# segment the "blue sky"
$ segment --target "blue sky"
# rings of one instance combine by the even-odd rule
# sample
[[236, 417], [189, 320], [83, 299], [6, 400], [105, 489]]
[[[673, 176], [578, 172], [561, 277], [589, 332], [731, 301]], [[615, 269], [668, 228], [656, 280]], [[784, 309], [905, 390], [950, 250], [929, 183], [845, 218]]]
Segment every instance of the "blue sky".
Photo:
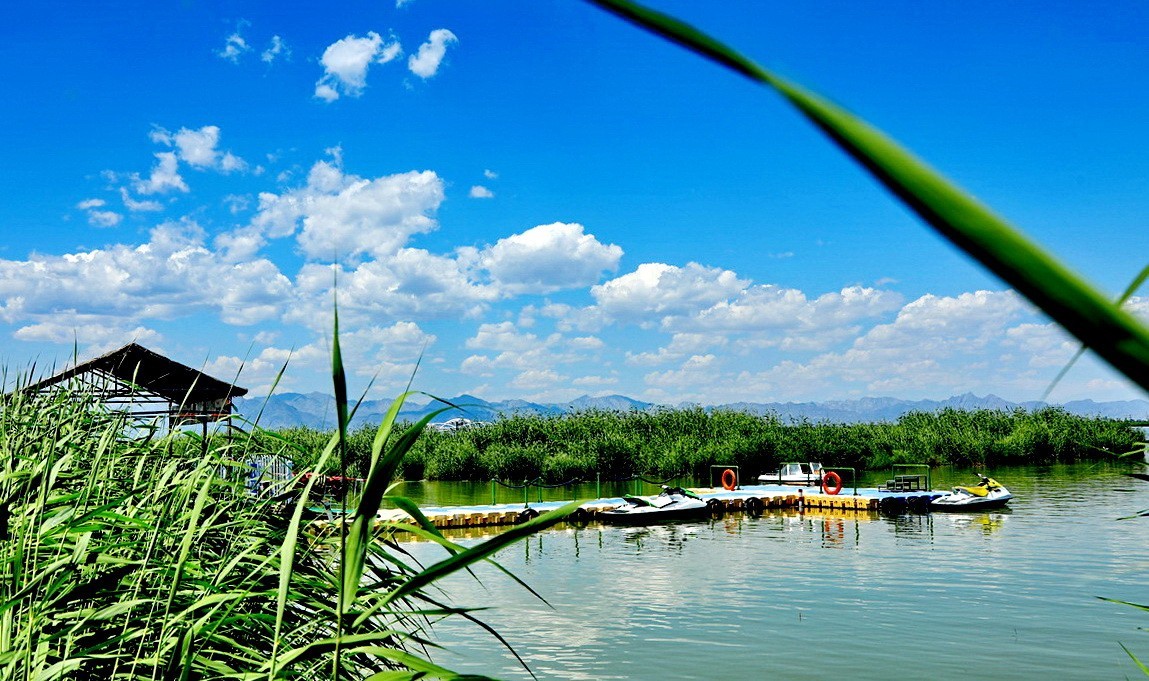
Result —
[[[286, 361], [281, 391], [328, 391], [332, 300], [337, 288], [344, 348], [356, 388], [390, 396], [405, 384], [422, 353], [415, 387], [436, 394], [557, 401], [614, 392], [661, 403], [814, 400], [880, 396], [935, 399], [968, 391], [1037, 400], [1077, 347], [1008, 288], [928, 230], [773, 94], [579, 1], [349, 1], [289, 5], [256, 2], [88, 3], [15, 1], [0, 13], [0, 78], [10, 94], [0, 113], [5, 171], [0, 204], [0, 354], [9, 370], [66, 364], [77, 344], [82, 359], [134, 341], [217, 375], [263, 393]], [[717, 35], [761, 63], [839, 102], [892, 135], [1115, 296], [1149, 258], [1148, 9], [1143, 3], [795, 3], [666, 1], [654, 5]], [[1127, 399], [1144, 394], [1089, 357], [1056, 390], [1051, 399]], [[1149, 297], [1137, 296], [1130, 309], [1149, 317]]]

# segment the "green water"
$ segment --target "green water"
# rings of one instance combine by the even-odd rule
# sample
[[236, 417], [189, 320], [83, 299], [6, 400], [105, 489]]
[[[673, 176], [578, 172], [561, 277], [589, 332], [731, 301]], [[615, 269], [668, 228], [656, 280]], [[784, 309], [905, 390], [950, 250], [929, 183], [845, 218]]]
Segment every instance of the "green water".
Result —
[[[548, 532], [500, 552], [498, 560], [549, 600], [550, 608], [492, 568], [452, 578], [447, 586], [456, 605], [494, 608], [477, 614], [501, 633], [541, 679], [821, 679], [825, 678], [930, 679], [946, 675], [1000, 679], [1117, 679], [1141, 675], [1118, 642], [1149, 661], [1149, 612], [1099, 600], [1099, 596], [1149, 604], [1149, 518], [1119, 521], [1119, 517], [1149, 508], [1149, 484], [1120, 475], [1124, 468], [1079, 466], [996, 470], [991, 473], [1015, 493], [1006, 512], [854, 519], [820, 514], [731, 515], [716, 521], [627, 528], [591, 525]], [[512, 679], [530, 678], [500, 644], [480, 628], [466, 623], [443, 623], [436, 627], [436, 638], [449, 650], [433, 654], [436, 660], [457, 670]], [[427, 543], [406, 545], [422, 561], [434, 560], [442, 550]], [[968, 480], [968, 472], [952, 472], [934, 480], [937, 487]], [[489, 503], [490, 485], [475, 485], [471, 500]], [[433, 503], [460, 503], [443, 497]], [[468, 493], [458, 487], [454, 500]]]

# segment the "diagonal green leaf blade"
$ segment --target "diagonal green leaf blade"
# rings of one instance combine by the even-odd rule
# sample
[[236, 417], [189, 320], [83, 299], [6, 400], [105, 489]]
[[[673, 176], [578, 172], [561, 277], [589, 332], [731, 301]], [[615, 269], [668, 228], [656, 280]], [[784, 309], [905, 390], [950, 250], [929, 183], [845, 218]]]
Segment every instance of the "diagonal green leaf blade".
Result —
[[1029, 299], [1079, 340], [1140, 386], [1149, 390], [1149, 330], [1028, 238], [879, 131], [829, 101], [767, 71], [739, 53], [688, 24], [628, 0], [588, 0], [610, 12], [776, 90], [803, 115], [936, 230]]

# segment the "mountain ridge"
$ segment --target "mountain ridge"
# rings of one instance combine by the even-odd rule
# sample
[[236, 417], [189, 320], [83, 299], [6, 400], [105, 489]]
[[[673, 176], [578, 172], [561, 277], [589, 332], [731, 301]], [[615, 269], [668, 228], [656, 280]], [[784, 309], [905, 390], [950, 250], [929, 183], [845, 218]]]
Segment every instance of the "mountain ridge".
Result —
[[[947, 408], [970, 410], [986, 409], [1001, 410], [1025, 409], [1032, 410], [1048, 406], [1060, 407], [1072, 414], [1124, 419], [1149, 420], [1149, 399], [1097, 402], [1090, 399], [1051, 404], [1039, 401], [1012, 402], [991, 394], [981, 396], [965, 393], [940, 400], [907, 400], [889, 397], [868, 397], [851, 400], [830, 400], [821, 402], [740, 402], [705, 406], [694, 404], [663, 405], [645, 402], [621, 395], [594, 396], [584, 395], [563, 403], [539, 403], [518, 399], [491, 402], [466, 394], [445, 400], [459, 409], [450, 409], [433, 420], [439, 421], [458, 416], [480, 421], [491, 421], [502, 415], [531, 414], [550, 416], [589, 410], [626, 411], [656, 408], [681, 408], [732, 409], [765, 415], [774, 414], [785, 421], [823, 421], [845, 423], [892, 421], [909, 412], [920, 411], [932, 412]], [[235, 404], [240, 414], [266, 428], [277, 429], [295, 427], [330, 429], [334, 427], [335, 404], [333, 396], [318, 392], [305, 393], [283, 393], [261, 398], [237, 398]], [[380, 422], [391, 404], [391, 399], [364, 400], [356, 411], [351, 423], [353, 428]], [[425, 403], [408, 401], [399, 414], [402, 419], [417, 420], [449, 405], [441, 401], [431, 400]]]

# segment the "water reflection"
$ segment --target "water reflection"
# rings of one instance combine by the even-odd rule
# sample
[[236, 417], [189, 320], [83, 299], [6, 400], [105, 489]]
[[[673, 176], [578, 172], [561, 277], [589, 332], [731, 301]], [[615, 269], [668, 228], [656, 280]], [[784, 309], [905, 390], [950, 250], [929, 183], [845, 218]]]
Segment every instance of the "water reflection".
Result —
[[[1096, 595], [1149, 603], [1149, 520], [1116, 521], [1149, 505], [1149, 485], [1133, 486], [1116, 471], [1086, 467], [993, 471], [1017, 496], [1007, 509], [990, 512], [880, 517], [875, 514], [770, 512], [758, 518], [735, 513], [713, 521], [630, 529], [592, 524], [545, 533], [497, 554], [496, 559], [553, 603], [553, 610], [498, 573], [480, 575], [488, 591], [479, 591], [465, 575], [448, 585], [461, 606], [495, 606], [483, 616], [528, 659], [539, 679], [644, 679], [929, 677], [967, 668], [971, 653], [997, 661], [990, 677], [1018, 679], [1083, 679], [1132, 677], [1137, 671], [1116, 643], [1122, 641], [1145, 659], [1149, 648], [1136, 634], [1149, 620], [1142, 611], [1097, 601]], [[463, 671], [514, 679], [530, 679], [486, 633], [464, 625], [446, 625], [435, 630], [448, 649], [438, 661]], [[810, 650], [812, 640], [833, 651], [812, 662], [794, 651]], [[429, 555], [439, 547], [410, 544], [412, 552]], [[969, 475], [954, 474], [953, 485], [965, 482]]]
[[989, 536], [1002, 529], [1011, 510], [1007, 508], [993, 512], [954, 514], [947, 518], [956, 529], [979, 531], [985, 536]]

